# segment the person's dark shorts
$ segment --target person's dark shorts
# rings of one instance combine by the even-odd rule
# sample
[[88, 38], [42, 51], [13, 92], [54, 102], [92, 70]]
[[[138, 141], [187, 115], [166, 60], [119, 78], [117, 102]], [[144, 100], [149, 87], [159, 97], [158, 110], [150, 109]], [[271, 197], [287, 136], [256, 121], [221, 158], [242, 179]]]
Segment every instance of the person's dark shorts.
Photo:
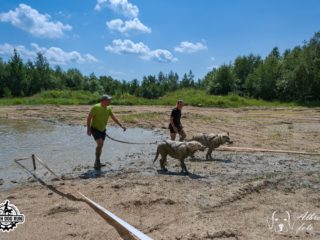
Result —
[[[170, 133], [176, 133], [173, 128], [171, 124], [169, 124]], [[182, 127], [177, 127], [178, 131], [179, 134], [182, 129]]]
[[91, 128], [92, 135], [95, 140], [101, 139], [105, 140], [106, 134], [106, 130], [105, 130], [102, 132], [92, 127]]

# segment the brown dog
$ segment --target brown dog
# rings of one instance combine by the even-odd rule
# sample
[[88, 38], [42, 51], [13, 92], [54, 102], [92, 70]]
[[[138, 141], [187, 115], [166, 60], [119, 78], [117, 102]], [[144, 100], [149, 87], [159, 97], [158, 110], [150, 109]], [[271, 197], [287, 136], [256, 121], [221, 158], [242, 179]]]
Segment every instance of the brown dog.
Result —
[[212, 155], [211, 157], [212, 151], [216, 148], [217, 148], [225, 143], [227, 143], [231, 144], [233, 142], [231, 141], [230, 140], [229, 133], [212, 134], [208, 134], [202, 133], [203, 134], [198, 134], [192, 137], [192, 140], [196, 141], [207, 147], [208, 149], [206, 156], [206, 160], [210, 159], [208, 158], [212, 159]]
[[158, 145], [156, 154], [155, 158], [153, 162], [155, 162], [160, 154], [161, 156], [160, 162], [160, 166], [163, 171], [168, 171], [165, 167], [166, 160], [167, 156], [168, 155], [179, 160], [181, 165], [182, 172], [188, 173], [188, 171], [184, 162], [185, 158], [189, 156], [193, 156], [194, 153], [199, 150], [203, 152], [206, 147], [196, 141], [185, 142], [181, 142], [168, 140], [163, 142]]

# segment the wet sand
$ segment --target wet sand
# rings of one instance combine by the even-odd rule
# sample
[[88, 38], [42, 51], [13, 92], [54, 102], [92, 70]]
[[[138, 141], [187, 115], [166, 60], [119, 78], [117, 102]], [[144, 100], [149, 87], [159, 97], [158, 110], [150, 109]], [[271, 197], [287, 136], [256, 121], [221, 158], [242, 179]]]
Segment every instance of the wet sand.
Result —
[[[65, 181], [48, 182], [49, 188], [36, 182], [29, 182], [11, 189], [0, 190], [1, 203], [8, 198], [26, 217], [26, 222], [9, 234], [0, 233], [1, 239], [122, 239], [114, 228], [83, 202], [71, 200], [66, 194], [71, 192], [66, 186], [72, 186], [154, 239], [320, 239], [320, 221], [316, 219], [307, 220], [301, 216], [306, 213], [320, 215], [320, 156], [265, 153], [241, 153], [216, 151], [213, 155], [215, 161], [205, 161], [205, 153], [198, 153], [194, 160], [189, 159], [185, 162], [191, 174], [187, 176], [181, 175], [178, 161], [169, 158], [168, 163], [169, 173], [158, 172], [158, 163], [152, 164], [153, 154], [141, 152], [126, 155], [120, 160], [132, 162], [120, 171], [108, 171], [107, 167], [99, 177], [84, 179], [77, 176]], [[188, 135], [200, 132], [229, 132], [235, 147], [256, 147], [297, 151], [320, 152], [320, 109], [293, 108], [277, 109], [266, 108], [226, 109], [184, 107], [182, 122]], [[89, 106], [13, 106], [0, 108], [0, 117], [9, 118], [44, 119], [65, 124], [84, 125]], [[128, 127], [137, 127], [166, 131], [170, 111], [170, 107], [147, 106], [115, 106], [114, 111], [120, 119], [124, 119]], [[296, 221], [292, 229], [283, 233], [277, 233], [276, 223], [272, 227], [272, 215], [275, 211], [278, 219], [284, 219], [287, 210]], [[80, 174], [82, 169], [74, 170]]]

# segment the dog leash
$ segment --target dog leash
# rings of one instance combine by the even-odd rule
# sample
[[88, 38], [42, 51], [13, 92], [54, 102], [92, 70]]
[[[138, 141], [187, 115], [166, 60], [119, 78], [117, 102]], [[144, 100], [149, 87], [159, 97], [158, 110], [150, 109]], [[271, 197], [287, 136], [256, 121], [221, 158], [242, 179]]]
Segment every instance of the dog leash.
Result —
[[133, 144], [137, 145], [137, 144], [141, 145], [156, 144], [160, 141], [148, 142], [132, 142], [120, 140], [116, 139], [112, 137], [106, 133], [106, 135], [110, 140], [121, 143], [128, 144]]

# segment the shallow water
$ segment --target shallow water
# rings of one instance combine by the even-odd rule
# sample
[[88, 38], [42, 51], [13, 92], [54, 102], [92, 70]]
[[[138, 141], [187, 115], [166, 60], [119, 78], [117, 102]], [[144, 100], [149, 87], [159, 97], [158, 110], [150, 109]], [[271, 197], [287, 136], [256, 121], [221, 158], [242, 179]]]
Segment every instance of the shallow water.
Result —
[[[17, 183], [26, 181], [31, 175], [27, 173], [14, 162], [14, 159], [25, 157], [30, 157], [34, 154], [47, 163], [49, 167], [59, 175], [63, 175], [77, 172], [78, 175], [93, 172], [92, 168], [95, 156], [95, 143], [92, 137], [87, 136], [85, 126], [74, 126], [64, 125], [38, 120], [22, 120], [0, 119], [0, 177], [4, 182], [0, 188], [7, 188]], [[135, 145], [119, 143], [106, 138], [101, 160], [111, 164], [104, 168], [113, 171], [120, 170], [129, 166], [132, 164], [127, 156], [131, 154], [154, 154], [157, 145]], [[108, 134], [114, 138], [121, 140], [132, 142], [151, 142], [161, 140], [164, 136], [159, 132], [138, 128], [130, 128], [124, 133], [121, 128], [114, 127], [108, 127]], [[37, 164], [36, 174], [40, 176], [49, 176], [48, 172]], [[32, 169], [32, 164], [31, 159], [21, 162], [30, 169]]]

